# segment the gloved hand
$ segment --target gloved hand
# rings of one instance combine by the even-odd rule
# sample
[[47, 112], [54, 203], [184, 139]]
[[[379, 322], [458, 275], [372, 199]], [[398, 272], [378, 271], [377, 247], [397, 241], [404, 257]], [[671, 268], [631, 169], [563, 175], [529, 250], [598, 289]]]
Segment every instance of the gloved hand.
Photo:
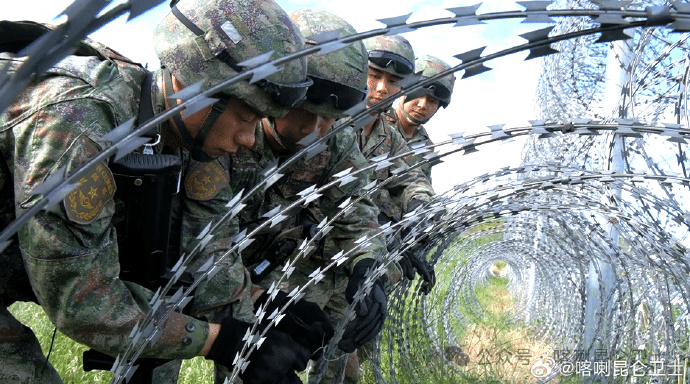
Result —
[[[345, 352], [350, 353], [366, 343], [374, 339], [378, 333], [382, 330], [387, 313], [387, 298], [384, 289], [386, 277], [382, 276], [377, 279], [372, 286], [370, 291], [355, 307], [356, 317], [346, 327], [344, 331], [343, 336], [338, 345], [340, 349]], [[372, 270], [375, 262], [373, 259], [366, 259], [357, 263], [354, 267], [346, 288], [345, 295], [348, 302], [352, 304], [355, 295], [362, 285], [365, 279], [365, 275], [368, 270]]]
[[[410, 264], [412, 265], [414, 269], [422, 278], [424, 282], [421, 287], [421, 291], [425, 296], [429, 293], [435, 284], [436, 281], [434, 267], [424, 259], [418, 257], [411, 252], [407, 252], [403, 255], [403, 259], [408, 259]], [[409, 257], [406, 256], [409, 254]]]
[[401, 260], [399, 262], [405, 276], [410, 280], [414, 279], [415, 272], [420, 275], [424, 282], [421, 288], [421, 292], [425, 295], [429, 293], [435, 284], [436, 281], [434, 267], [425, 260], [418, 257], [411, 249], [403, 253]]
[[[243, 382], [252, 384], [301, 383], [294, 371], [301, 371], [305, 369], [312, 353], [307, 347], [297, 342], [288, 334], [271, 328], [266, 334], [266, 338], [260, 348], [254, 350], [248, 357], [249, 363], [245, 371], [239, 375]], [[235, 355], [244, 345], [243, 337], [252, 324], [235, 319], [229, 316], [221, 320], [221, 327], [218, 335], [205, 358], [223, 365], [232, 370]]]
[[[302, 299], [297, 302], [294, 302], [285, 310], [283, 319], [274, 327], [278, 330], [284, 332], [290, 335], [299, 343], [309, 348], [312, 352], [311, 359], [316, 360], [321, 358], [323, 352], [323, 348], [330, 340], [334, 334], [333, 328], [324, 312], [320, 309], [318, 304]], [[275, 297], [265, 308], [266, 314], [262, 322], [267, 325], [270, 320], [267, 318], [275, 311], [283, 307], [290, 299], [286, 293], [278, 290]], [[256, 311], [267, 302], [269, 295], [265, 290], [253, 305]]]
[[408, 203], [406, 212], [408, 212], [408, 213], [413, 211], [419, 207], [425, 204], [426, 202], [416, 198], [412, 198]]

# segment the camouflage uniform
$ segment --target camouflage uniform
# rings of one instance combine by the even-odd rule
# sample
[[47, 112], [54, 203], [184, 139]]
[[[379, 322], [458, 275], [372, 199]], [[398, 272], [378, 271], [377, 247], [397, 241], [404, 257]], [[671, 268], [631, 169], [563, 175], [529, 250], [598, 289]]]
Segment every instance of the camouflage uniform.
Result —
[[[455, 79], [454, 75], [451, 73], [436, 80], [435, 81], [410, 95], [404, 96], [401, 100], [396, 110], [391, 110], [386, 113], [388, 120], [393, 122], [399, 132], [406, 140], [408, 145], [419, 143], [423, 143], [429, 146], [434, 145], [422, 124], [428, 122], [430, 118], [425, 121], [420, 121], [415, 119], [406, 112], [403, 107], [408, 100], [413, 100], [427, 93], [437, 99], [440, 107], [445, 108], [449, 105], [454, 87]], [[450, 65], [439, 59], [432, 56], [425, 55], [415, 58], [415, 70], [421, 74], [421, 80], [425, 80], [429, 78], [451, 69]], [[398, 117], [398, 113], [405, 115], [416, 128], [414, 133], [411, 138], [407, 138], [405, 131]], [[429, 180], [431, 180], [431, 168], [439, 162], [433, 161], [424, 164], [420, 166], [422, 170]], [[423, 160], [418, 157], [417, 161]]]
[[[21, 265], [21, 256], [26, 269], [14, 270], [12, 275], [27, 275], [38, 302], [58, 329], [75, 340], [103, 352], [113, 355], [123, 352], [130, 343], [127, 333], [150, 312], [149, 300], [154, 293], [138, 285], [119, 280], [119, 258], [116, 237], [112, 221], [117, 209], [113, 197], [116, 189], [112, 174], [104, 162], [95, 167], [82, 183], [59, 203], [37, 214], [18, 233], [18, 247], [9, 247], [0, 258], [14, 265]], [[64, 59], [32, 83], [0, 117], [2, 164], [3, 221], [7, 223], [37, 203], [41, 196], [31, 196], [30, 191], [63, 166], [69, 175], [101, 150], [99, 138], [137, 113], [144, 70], [120, 57], [73, 56]], [[34, 335], [5, 310], [10, 301], [6, 298], [0, 310], [0, 355], [3, 362], [22, 360], [15, 365], [3, 363], [0, 367], [0, 379], [21, 382], [61, 382], [52, 368], [42, 376], [38, 375], [45, 361]], [[218, 212], [216, 204], [232, 195], [227, 185], [203, 196], [194, 195], [194, 179], [204, 172], [227, 177], [227, 163], [197, 164], [185, 158], [184, 184], [188, 187], [181, 194], [179, 205], [184, 213], [180, 217], [184, 242], [197, 234]], [[162, 336], [157, 343], [146, 348], [142, 355], [168, 359], [186, 359], [198, 355], [208, 337], [208, 324], [191, 316], [173, 312], [162, 326]], [[231, 302], [243, 303], [234, 309], [251, 310], [246, 272], [239, 259], [232, 257], [225, 261], [225, 267], [212, 281], [199, 288], [191, 310], [198, 316], [206, 315]], [[228, 246], [226, 233], [205, 249], [206, 255], [216, 255]], [[11, 65], [10, 73], [24, 60], [11, 53], [1, 53], [0, 66]], [[17, 211], [8, 218], [10, 205]]]
[[[415, 164], [413, 156], [408, 155], [393, 161], [393, 165], [374, 172], [375, 179], [380, 183], [393, 175], [392, 171], [398, 168], [405, 169], [403, 176], [394, 178], [379, 190], [373, 200], [385, 217], [380, 217], [382, 221], [399, 221], [407, 210], [408, 204], [413, 198], [426, 202], [430, 201], [434, 193], [429, 181], [418, 167], [407, 169]], [[386, 114], [380, 114], [375, 121], [370, 135], [366, 137], [361, 129], [357, 133], [359, 146], [362, 153], [368, 160], [381, 155], [386, 154], [391, 157], [410, 151], [404, 139], [395, 127], [395, 121]]]
[[[423, 125], [419, 126], [419, 127], [411, 138], [407, 139], [403, 129], [394, 110], [390, 110], [386, 112], [386, 117], [397, 129], [401, 136], [405, 139], [408, 146], [413, 146], [411, 144], [422, 143], [429, 147], [434, 145]], [[431, 181], [431, 168], [438, 163], [435, 162], [426, 162], [419, 167], [427, 178]], [[423, 155], [415, 156], [415, 161], [419, 163], [423, 161]]]
[[[356, 145], [356, 137], [351, 128], [347, 127], [327, 141], [327, 149], [310, 159], [293, 164], [278, 182], [249, 201], [247, 206], [241, 213], [240, 224], [251, 227], [264, 214], [278, 206], [285, 207], [301, 197], [297, 193], [313, 185], [319, 186], [333, 180], [333, 175], [349, 168], [355, 171], [368, 165]], [[356, 240], [378, 228], [377, 217], [378, 210], [366, 196], [357, 203], [349, 213], [334, 220], [331, 232], [319, 242], [315, 251], [303, 257], [288, 280], [283, 280], [278, 288], [287, 292], [308, 282], [313, 271], [324, 267], [332, 262], [331, 258], [340, 251], [347, 251], [356, 247]], [[290, 237], [300, 242], [308, 236], [299, 218], [306, 213], [311, 223], [319, 223], [326, 217], [330, 218], [342, 210], [337, 206], [348, 198], [356, 199], [365, 185], [369, 183], [369, 171], [357, 176], [357, 180], [343, 186], [335, 185], [323, 192], [323, 196], [310, 203], [300, 212], [289, 212], [289, 217], [276, 228], [265, 230], [242, 254], [251, 270], [258, 263], [273, 243], [272, 239]], [[352, 266], [364, 258], [370, 258], [384, 250], [385, 246], [382, 236], [375, 236], [367, 249], [360, 248], [350, 256], [347, 262], [326, 271], [324, 279], [317, 284], [310, 284], [305, 293], [305, 299], [317, 303], [336, 325], [342, 319], [348, 303], [344, 294]], [[231, 185], [234, 190], [249, 189], [259, 181], [260, 172], [275, 160], [276, 156], [265, 141], [265, 134], [262, 127], [257, 126], [255, 146], [250, 150], [240, 151], [232, 155]], [[266, 289], [283, 275], [282, 268], [278, 268], [258, 284]], [[269, 125], [271, 120], [264, 119]], [[297, 255], [297, 250], [291, 256]]]

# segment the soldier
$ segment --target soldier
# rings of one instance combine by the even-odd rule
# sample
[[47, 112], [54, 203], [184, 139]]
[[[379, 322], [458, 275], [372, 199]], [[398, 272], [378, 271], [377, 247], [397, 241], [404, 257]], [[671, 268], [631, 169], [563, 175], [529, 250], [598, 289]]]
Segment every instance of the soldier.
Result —
[[[146, 116], [175, 106], [170, 96], [185, 87], [203, 80], [203, 87], [210, 87], [238, 72], [238, 63], [269, 50], [279, 57], [303, 48], [303, 39], [282, 9], [272, 1], [235, 0], [181, 0], [155, 30], [155, 47], [164, 69], [156, 71], [146, 86], [147, 71], [95, 42], [84, 41], [77, 51], [34, 80], [0, 117], [0, 150], [3, 156], [0, 171], [0, 197], [9, 204], [2, 204], [3, 227], [37, 203], [41, 197], [30, 192], [63, 166], [69, 175], [104, 148], [100, 138], [135, 115]], [[115, 203], [116, 184], [108, 163], [98, 163], [62, 201], [35, 215], [19, 232], [15, 242], [0, 255], [3, 264], [18, 267], [10, 273], [3, 272], [0, 288], [0, 378], [2, 382], [61, 383], [58, 373], [47, 362], [32, 331], [17, 321], [6, 309], [13, 301], [34, 299], [40, 304], [56, 327], [71, 338], [114, 357], [130, 345], [129, 332], [150, 313], [153, 292], [142, 285], [120, 279], [120, 264], [130, 256], [120, 251], [114, 224], [122, 207]], [[284, 69], [253, 85], [243, 80], [219, 91], [217, 103], [188, 116], [181, 113], [159, 127], [160, 144], [147, 146], [156, 153], [169, 154], [181, 161], [183, 177], [172, 228], [181, 228], [174, 238], [183, 247], [209, 222], [225, 212], [216, 209], [232, 195], [228, 185], [228, 165], [224, 155], [253, 144], [253, 128], [264, 115], [280, 116], [304, 98], [308, 85], [305, 59], [286, 63]], [[154, 344], [146, 347], [141, 357], [184, 359], [200, 355], [230, 369], [253, 319], [249, 275], [238, 256], [229, 256], [221, 262], [218, 274], [198, 287], [193, 301], [186, 309], [192, 316], [174, 312], [159, 324], [161, 338]], [[269, 331], [263, 345], [250, 355], [250, 364], [239, 376], [249, 383], [300, 383], [294, 370], [303, 370], [312, 354], [332, 335], [332, 328], [317, 306], [302, 302], [290, 308], [286, 323]], [[212, 257], [217, 258], [229, 249], [233, 225], [224, 232], [216, 235], [192, 269]], [[10, 52], [0, 53], [0, 66], [12, 73], [26, 58], [18, 55], [24, 46], [16, 46]], [[16, 27], [37, 37], [46, 31], [38, 25], [27, 22]], [[29, 282], [32, 291], [16, 292], [21, 281]], [[299, 327], [302, 333], [287, 334], [291, 327]]]
[[[375, 235], [378, 211], [369, 198], [361, 196], [364, 186], [369, 183], [369, 173], [361, 173], [351, 183], [334, 186], [322, 192], [322, 196], [285, 214], [289, 217], [278, 225], [259, 233], [253, 244], [242, 253], [256, 283], [265, 289], [283, 276], [281, 265], [298, 255], [298, 245], [305, 239], [312, 239], [316, 247], [311, 253], [302, 256], [288, 280], [282, 279], [278, 287], [286, 293], [305, 285], [317, 269], [322, 271], [341, 250], [350, 253], [347, 262], [324, 271], [324, 276], [318, 284], [310, 284], [305, 291], [306, 299], [317, 303], [335, 323], [343, 320], [346, 308], [352, 302], [367, 273], [374, 265], [374, 257], [385, 249], [383, 237]], [[232, 155], [231, 185], [236, 189], [255, 184], [263, 170], [295, 153], [300, 147], [299, 142], [316, 128], [321, 135], [330, 130], [334, 120], [345, 116], [345, 111], [362, 102], [366, 95], [367, 54], [362, 42], [356, 42], [346, 47], [326, 54], [308, 56], [308, 74], [315, 84], [309, 88], [306, 101], [281, 118], [266, 118], [257, 128], [255, 145], [248, 151], [242, 150]], [[287, 207], [300, 198], [300, 191], [332, 181], [335, 174], [351, 168], [353, 172], [368, 166], [357, 146], [355, 134], [350, 127], [346, 127], [325, 142], [326, 149], [309, 159], [299, 161], [280, 173], [285, 175], [267, 190], [251, 200], [241, 214], [241, 223], [253, 230], [262, 216], [278, 207]], [[377, 335], [382, 328], [386, 313], [387, 299], [383, 289], [385, 278], [377, 278], [369, 293], [356, 308], [357, 317], [346, 327], [337, 355], [342, 357]], [[323, 11], [306, 9], [289, 13], [305, 37], [339, 29], [341, 37], [356, 33], [352, 26], [337, 16]], [[320, 221], [333, 218], [333, 228], [325, 238], [314, 238]], [[326, 383], [339, 382], [335, 377], [337, 364], [330, 364], [321, 382]], [[348, 213], [342, 214], [340, 205], [349, 199], [353, 201], [361, 198]], [[357, 240], [364, 236], [372, 237], [367, 248], [358, 247]], [[292, 116], [302, 116], [301, 125], [286, 119]], [[322, 373], [310, 370], [310, 383]], [[316, 43], [306, 38], [307, 45]]]
[[[397, 83], [414, 72], [414, 55], [412, 47], [406, 39], [397, 35], [392, 36], [379, 36], [365, 40], [368, 52], [369, 63], [367, 84], [369, 89], [367, 104], [370, 108], [393, 95], [402, 89]], [[418, 167], [410, 169], [401, 177], [395, 177], [385, 183], [383, 182], [393, 176], [392, 169], [407, 169], [415, 164], [413, 156], [409, 155], [395, 160], [393, 166], [375, 171], [375, 177], [382, 185], [373, 201], [380, 208], [379, 223], [394, 222], [400, 221], [405, 213], [411, 211], [429, 201], [434, 193], [430, 183]], [[403, 137], [395, 128], [394, 121], [385, 113], [375, 112], [376, 119], [364, 125], [362, 130], [357, 132], [359, 146], [362, 153], [368, 160], [386, 154], [391, 157], [410, 151]], [[404, 276], [411, 280], [417, 272], [424, 279], [423, 292], [428, 293], [435, 282], [435, 278], [432, 266], [407, 251], [399, 262]], [[389, 108], [390, 104], [376, 108]], [[388, 240], [389, 246], [395, 242]]]
[[[445, 108], [449, 105], [454, 86], [455, 78], [452, 73], [438, 79], [420, 90], [422, 94], [417, 97], [410, 95], [401, 97], [396, 109], [388, 114], [390, 118], [395, 119], [397, 129], [406, 140], [408, 145], [420, 142], [430, 146], [434, 145], [423, 125], [427, 123], [435, 114], [440, 106]], [[415, 68], [417, 73], [421, 73], [421, 80], [427, 79], [451, 68], [447, 63], [433, 56], [420, 56], [415, 61]], [[431, 168], [434, 164], [426, 163], [421, 166], [424, 173], [431, 181]]]

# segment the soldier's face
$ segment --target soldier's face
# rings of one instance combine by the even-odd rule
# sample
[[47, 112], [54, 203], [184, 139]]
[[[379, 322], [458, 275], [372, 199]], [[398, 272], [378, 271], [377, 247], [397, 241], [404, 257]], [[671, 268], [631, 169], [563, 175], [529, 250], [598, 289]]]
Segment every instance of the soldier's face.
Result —
[[293, 108], [284, 116], [279, 118], [275, 118], [275, 126], [276, 130], [281, 136], [292, 144], [296, 144], [305, 137], [315, 131], [318, 131], [320, 136], [324, 135], [331, 127], [334, 122], [335, 118], [325, 118], [302, 109]]
[[[236, 152], [239, 147], [253, 147], [255, 140], [255, 127], [262, 117], [255, 113], [253, 109], [248, 106], [238, 98], [230, 98], [226, 108], [211, 127], [202, 147], [202, 150], [208, 155], [215, 158], [227, 155]], [[184, 119], [192, 137], [196, 137], [201, 132], [203, 125], [211, 110], [210, 106]]]
[[367, 106], [371, 106], [396, 93], [400, 91], [401, 87], [397, 84], [402, 78], [387, 72], [379, 70], [369, 66], [368, 73], [367, 83], [369, 91], [367, 97]]
[[439, 107], [440, 103], [438, 99], [430, 95], [424, 95], [410, 101], [406, 101], [403, 105], [403, 110], [415, 119], [422, 121], [426, 121], [432, 117], [435, 114]]

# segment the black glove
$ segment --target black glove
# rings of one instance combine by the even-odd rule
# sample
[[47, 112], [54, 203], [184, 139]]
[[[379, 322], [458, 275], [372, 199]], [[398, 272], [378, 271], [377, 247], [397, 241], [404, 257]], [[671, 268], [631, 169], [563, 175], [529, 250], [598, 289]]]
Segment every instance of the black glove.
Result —
[[[374, 339], [378, 333], [382, 330], [387, 313], [387, 298], [384, 289], [386, 279], [384, 275], [375, 281], [370, 291], [355, 307], [356, 317], [346, 327], [344, 331], [343, 336], [338, 345], [340, 349], [345, 352], [350, 353], [366, 343]], [[353, 303], [355, 295], [365, 280], [365, 275], [368, 270], [372, 270], [375, 262], [373, 259], [365, 259], [356, 264], [350, 277], [345, 293], [346, 298], [349, 303]]]
[[425, 203], [425, 202], [416, 198], [413, 198], [408, 202], [407, 207], [407, 211], [408, 213], [413, 211], [419, 207], [427, 203]]
[[435, 284], [436, 281], [434, 267], [429, 263], [425, 260], [420, 258], [415, 255], [408, 252], [412, 255], [409, 257], [403, 257], [410, 260], [409, 261], [416, 271], [422, 278], [424, 282], [421, 287], [421, 291], [425, 296], [429, 293]]
[[[245, 371], [239, 375], [243, 382], [255, 384], [298, 383], [292, 376], [296, 376], [294, 371], [301, 371], [306, 368], [311, 353], [308, 348], [298, 343], [286, 333], [271, 328], [266, 334], [266, 338], [260, 348], [254, 350], [248, 357], [249, 363]], [[244, 344], [243, 337], [252, 324], [240, 321], [228, 316], [221, 321], [221, 327], [218, 335], [205, 359], [212, 360], [232, 370], [234, 358]]]
[[[323, 352], [323, 348], [330, 340], [334, 334], [333, 328], [324, 312], [320, 309], [318, 304], [302, 299], [297, 302], [294, 302], [285, 310], [283, 319], [274, 327], [278, 330], [284, 332], [292, 336], [295, 341], [308, 348], [312, 353], [311, 359], [316, 360], [321, 358]], [[275, 298], [266, 306], [265, 310], [266, 314], [261, 323], [267, 324], [271, 321], [267, 318], [275, 311], [283, 307], [290, 299], [286, 293], [282, 291], [277, 291]], [[265, 290], [254, 304], [255, 310], [266, 303], [269, 295]]]
[[408, 250], [402, 254], [401, 260], [400, 258], [399, 263], [401, 267], [404, 276], [409, 280], [413, 280], [415, 276], [415, 269], [411, 260], [411, 259], [415, 257], [410, 250]]

